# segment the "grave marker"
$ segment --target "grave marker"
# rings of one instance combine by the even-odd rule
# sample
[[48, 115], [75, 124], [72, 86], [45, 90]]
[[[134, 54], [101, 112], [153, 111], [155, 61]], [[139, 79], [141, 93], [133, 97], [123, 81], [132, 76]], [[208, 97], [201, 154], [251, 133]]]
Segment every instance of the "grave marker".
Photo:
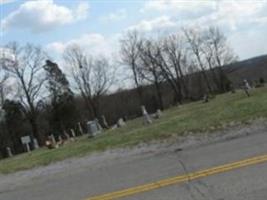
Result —
[[118, 128], [119, 127], [122, 127], [126, 125], [126, 124], [122, 118], [120, 118], [117, 123]]
[[78, 128], [82, 136], [84, 134], [83, 129], [80, 122], [78, 122]]
[[104, 127], [104, 128], [108, 129], [109, 127], [109, 126], [104, 115], [101, 116], [102, 123]]
[[99, 125], [97, 120], [92, 120], [94, 121], [88, 121], [87, 124], [88, 133], [90, 137], [94, 137], [95, 136], [102, 131], [102, 127]]
[[29, 152], [30, 152], [30, 146], [31, 140], [30, 136], [23, 136], [25, 137], [21, 137], [21, 141], [24, 146], [26, 147], [26, 151]]
[[33, 142], [34, 149], [39, 149], [39, 145], [37, 139], [35, 138], [34, 137]]
[[75, 133], [74, 129], [72, 129], [70, 130], [71, 134], [72, 137], [76, 137], [76, 133]]
[[6, 147], [7, 156], [10, 157], [14, 156], [13, 155], [10, 147]]
[[147, 111], [146, 110], [145, 106], [143, 105], [142, 104], [141, 108], [144, 119], [144, 124], [151, 124], [152, 122], [151, 118]]

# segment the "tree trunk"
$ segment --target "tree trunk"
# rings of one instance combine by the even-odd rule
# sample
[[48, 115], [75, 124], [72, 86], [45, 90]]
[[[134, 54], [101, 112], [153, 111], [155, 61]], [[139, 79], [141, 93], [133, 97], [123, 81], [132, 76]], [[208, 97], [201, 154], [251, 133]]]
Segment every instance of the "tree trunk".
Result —
[[160, 109], [163, 110], [164, 109], [162, 97], [162, 91], [161, 93], [160, 83], [156, 80], [154, 84], [155, 84], [157, 94], [159, 102]]
[[44, 144], [43, 138], [41, 136], [38, 128], [36, 116], [30, 116], [30, 120], [29, 121], [31, 126], [32, 132], [31, 137], [32, 137], [36, 138], [41, 146]]

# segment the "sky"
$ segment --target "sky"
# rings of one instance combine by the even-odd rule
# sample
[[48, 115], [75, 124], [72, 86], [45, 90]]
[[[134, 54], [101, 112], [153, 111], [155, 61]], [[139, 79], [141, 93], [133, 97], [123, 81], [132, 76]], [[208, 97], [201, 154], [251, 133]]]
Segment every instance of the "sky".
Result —
[[1, 33], [0, 47], [11, 41], [16, 41], [22, 44], [29, 42], [37, 45], [41, 45], [53, 57], [58, 59], [66, 47], [71, 44], [78, 44], [88, 49], [91, 54], [96, 54], [113, 55], [119, 48], [119, 40], [123, 34], [129, 30], [136, 29], [143, 33], [176, 32], [182, 27], [186, 26], [205, 27], [212, 25], [218, 26], [226, 35], [230, 44], [241, 60], [265, 54], [267, 54], [267, 0], [86, 0], [30, 0], [26, 1], [20, 0], [0, 0], [0, 12], [1, 17], [0, 21]]

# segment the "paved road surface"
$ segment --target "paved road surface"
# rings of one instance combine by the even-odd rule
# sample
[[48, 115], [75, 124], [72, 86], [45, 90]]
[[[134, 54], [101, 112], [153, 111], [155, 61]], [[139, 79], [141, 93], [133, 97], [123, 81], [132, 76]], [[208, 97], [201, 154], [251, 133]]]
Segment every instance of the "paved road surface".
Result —
[[[89, 200], [91, 197], [137, 186], [197, 171], [262, 155], [267, 155], [267, 133], [264, 131], [247, 136], [219, 142], [187, 148], [182, 151], [172, 148], [163, 151], [159, 150], [150, 151], [145, 153], [108, 159], [99, 162], [83, 164], [79, 167], [62, 169], [55, 173], [45, 175], [41, 173], [37, 176], [28, 178], [18, 179], [19, 183], [15, 183], [16, 178], [11, 178], [12, 180], [8, 182], [8, 178], [13, 175], [0, 177], [6, 179], [9, 185], [2, 185], [0, 179], [0, 200], [7, 200], [80, 200], [85, 199]], [[126, 200], [267, 200], [267, 161], [259, 164], [255, 164], [226, 172], [209, 176], [194, 180], [172, 185], [122, 198]]]

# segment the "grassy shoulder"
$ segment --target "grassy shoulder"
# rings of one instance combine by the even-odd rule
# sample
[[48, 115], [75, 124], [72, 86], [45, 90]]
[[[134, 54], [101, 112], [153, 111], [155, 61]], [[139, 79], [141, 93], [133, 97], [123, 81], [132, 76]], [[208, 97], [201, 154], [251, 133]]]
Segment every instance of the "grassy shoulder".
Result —
[[0, 160], [0, 173], [11, 173], [16, 171], [28, 169], [43, 165], [47, 165], [53, 162], [62, 160], [73, 157], [80, 157], [95, 151], [102, 151], [107, 149], [120, 147], [133, 146], [140, 143], [163, 139], [178, 135], [183, 135], [189, 132], [194, 132], [198, 133], [202, 132], [218, 130], [231, 123], [243, 123], [249, 120], [261, 117], [267, 117], [267, 87], [253, 90], [252, 96], [248, 98], [242, 90], [234, 94], [227, 94], [219, 95], [208, 103], [204, 104], [201, 101], [187, 104], [167, 110], [163, 114], [162, 118], [153, 122], [153, 124], [145, 126], [142, 123], [142, 118], [140, 118], [127, 122], [127, 126], [119, 129], [105, 131], [105, 133], [93, 139], [89, 139], [85, 136], [79, 138], [74, 142], [68, 144], [58, 149], [51, 150], [44, 148], [38, 150], [30, 153], [21, 154], [8, 159]]

